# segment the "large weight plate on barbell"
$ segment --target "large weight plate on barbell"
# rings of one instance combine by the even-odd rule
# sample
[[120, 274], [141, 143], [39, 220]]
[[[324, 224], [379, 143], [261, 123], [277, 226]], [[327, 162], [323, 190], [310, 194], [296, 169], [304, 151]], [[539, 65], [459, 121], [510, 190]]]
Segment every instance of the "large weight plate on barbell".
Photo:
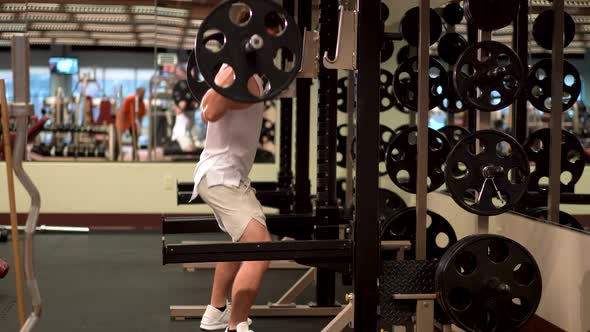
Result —
[[[525, 142], [524, 147], [530, 161], [534, 162], [534, 170], [530, 173], [529, 191], [538, 192], [547, 192], [547, 188], [541, 185], [541, 180], [546, 179], [548, 184], [550, 153], [550, 129], [544, 128], [531, 133]], [[560, 187], [560, 191], [573, 193], [575, 185], [580, 179], [585, 169], [584, 148], [576, 136], [562, 129], [561, 156], [561, 173], [564, 177]], [[569, 181], [565, 182], [567, 174], [569, 172]]]
[[539, 268], [534, 258], [527, 249], [515, 241], [502, 236], [485, 234], [468, 236], [458, 241], [444, 254], [437, 267], [435, 278], [435, 286], [438, 302], [454, 323], [460, 328], [467, 331], [516, 331], [532, 317], [538, 307], [542, 292], [542, 281]]
[[195, 52], [191, 52], [187, 62], [187, 66], [186, 71], [188, 87], [193, 97], [197, 102], [201, 102], [206, 92], [208, 91], [209, 87], [199, 72], [196, 63], [196, 59], [194, 53]]
[[[527, 86], [527, 91], [528, 99], [534, 107], [546, 113], [551, 112], [552, 105], [551, 101], [552, 89], [552, 84], [559, 81], [552, 78], [552, 59], [543, 59], [534, 64], [529, 71]], [[563, 60], [563, 105], [562, 112], [570, 109], [577, 101], [582, 89], [582, 82], [578, 71], [570, 62]]]
[[454, 125], [448, 125], [443, 127], [438, 130], [439, 132], [443, 133], [449, 142], [451, 146], [452, 147], [453, 147], [462, 139], [470, 134], [470, 132], [466, 129], [462, 127]]
[[519, 1], [515, 0], [464, 0], [464, 11], [467, 21], [472, 24], [480, 30], [489, 31], [501, 29], [510, 25], [515, 15], [519, 5]]
[[511, 49], [503, 44], [493, 41], [485, 41], [473, 45], [466, 49], [456, 62], [453, 71], [453, 78], [455, 89], [461, 99], [470, 105], [482, 111], [496, 111], [507, 107], [514, 102], [524, 85], [525, 76], [522, 64], [516, 53]]
[[529, 177], [529, 164], [527, 156], [522, 146], [509, 135], [495, 130], [482, 130], [469, 135], [457, 143], [447, 157], [445, 168], [445, 180], [446, 186], [456, 203], [465, 210], [480, 215], [498, 215], [511, 209], [520, 199], [526, 191]]
[[[411, 45], [418, 46], [419, 40], [419, 7], [413, 7], [405, 13], [400, 22], [400, 31], [404, 39]], [[442, 32], [442, 23], [440, 17], [434, 9], [430, 8], [430, 46], [437, 42]]]
[[[393, 81], [395, 96], [403, 106], [415, 112], [418, 106], [418, 56], [410, 58], [404, 62], [396, 69]], [[447, 73], [443, 66], [430, 56], [429, 67], [429, 82], [428, 86], [429, 98], [429, 111], [441, 103], [447, 91], [448, 81]]]
[[[386, 166], [387, 172], [390, 178], [398, 187], [407, 192], [416, 193], [417, 171], [417, 127], [413, 126], [405, 129], [394, 137], [387, 149], [386, 156]], [[435, 190], [441, 186], [444, 182], [444, 175], [442, 169], [446, 157], [450, 150], [449, 143], [443, 134], [433, 129], [428, 128], [428, 177], [427, 181], [429, 181], [428, 192]]]
[[[553, 46], [553, 33], [555, 12], [551, 9], [547, 9], [537, 16], [533, 24], [532, 34], [534, 39], [538, 45], [548, 50], [552, 50]], [[574, 39], [576, 32], [576, 28], [575, 23], [571, 15], [564, 11], [564, 48], [568, 46]]]
[[[559, 218], [558, 222], [560, 225], [580, 230], [584, 230], [584, 228], [575, 217], [563, 211], [559, 211]], [[549, 215], [547, 207], [538, 207], [526, 211], [525, 214], [535, 218], [551, 222], [556, 222], [554, 221], [549, 221]]]
[[[411, 260], [415, 258], [416, 236], [416, 207], [409, 207], [400, 210], [392, 215], [381, 224], [381, 241], [388, 241], [409, 240], [412, 244], [411, 249], [405, 252], [405, 259]], [[440, 259], [449, 247], [457, 241], [457, 238], [453, 228], [445, 218], [432, 211], [428, 210], [427, 215], [426, 244], [426, 259], [431, 260]]]
[[175, 105], [180, 108], [184, 111], [190, 110], [194, 110], [196, 107], [196, 103], [188, 87], [188, 82], [184, 80], [180, 80], [174, 85], [172, 95]]
[[[302, 45], [302, 38], [297, 25], [292, 16], [287, 13], [281, 6], [272, 1], [264, 0], [229, 0], [221, 3], [210, 12], [200, 25], [195, 43], [195, 51], [198, 68], [208, 85], [225, 97], [239, 102], [250, 103], [255, 103], [275, 98], [295, 79], [301, 65]], [[229, 87], [222, 87], [215, 83], [216, 76], [223, 64], [230, 65], [234, 72], [234, 81]], [[263, 94], [258, 97], [251, 94], [248, 88], [248, 80], [256, 75], [267, 83]], [[246, 46], [253, 36], [257, 36], [260, 48], [249, 52]], [[285, 68], [276, 65], [281, 63], [281, 55], [293, 56], [293, 63]], [[212, 34], [222, 34], [224, 42], [212, 41], [204, 42]]]

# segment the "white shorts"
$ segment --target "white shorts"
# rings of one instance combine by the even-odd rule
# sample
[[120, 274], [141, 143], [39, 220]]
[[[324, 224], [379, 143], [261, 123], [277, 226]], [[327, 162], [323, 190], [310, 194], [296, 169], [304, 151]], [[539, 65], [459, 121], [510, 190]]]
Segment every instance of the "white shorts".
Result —
[[255, 195], [255, 189], [251, 187], [249, 180], [241, 181], [239, 187], [231, 187], [219, 185], [208, 187], [206, 177], [204, 175], [198, 186], [198, 192], [201, 197], [209, 206], [213, 211], [220, 228], [225, 232], [229, 234], [233, 242], [238, 242], [249, 223], [253, 219], [257, 221], [266, 227], [265, 216], [263, 212], [262, 207]]

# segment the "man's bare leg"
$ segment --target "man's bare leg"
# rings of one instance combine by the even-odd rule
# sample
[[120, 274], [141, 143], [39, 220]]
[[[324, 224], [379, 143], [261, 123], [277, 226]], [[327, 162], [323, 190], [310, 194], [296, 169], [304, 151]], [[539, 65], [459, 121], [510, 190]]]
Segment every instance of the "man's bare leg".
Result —
[[[251, 307], [254, 302], [264, 274], [269, 265], [269, 261], [248, 261], [243, 262], [235, 278], [232, 291], [232, 308], [229, 326], [230, 330], [235, 329], [238, 323], [247, 321]], [[261, 224], [257, 221], [252, 219], [246, 228], [239, 242], [267, 242], [271, 241], [271, 237], [266, 227]]]
[[231, 287], [233, 282], [240, 267], [241, 262], [220, 262], [216, 264], [216, 265], [210, 304], [214, 307], [219, 308], [226, 306], [226, 302], [230, 293]]

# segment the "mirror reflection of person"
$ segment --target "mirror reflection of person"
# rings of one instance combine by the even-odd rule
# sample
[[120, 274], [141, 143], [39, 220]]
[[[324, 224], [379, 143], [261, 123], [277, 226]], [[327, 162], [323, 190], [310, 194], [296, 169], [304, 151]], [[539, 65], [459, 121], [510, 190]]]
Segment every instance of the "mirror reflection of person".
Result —
[[[138, 139], [141, 127], [141, 122], [146, 113], [146, 106], [144, 102], [145, 88], [139, 86], [134, 94], [128, 96], [124, 99], [120, 110], [116, 115], [116, 127], [119, 150], [119, 159], [122, 159], [122, 136], [127, 132], [131, 131], [132, 140], [133, 156], [134, 161], [138, 159]], [[138, 110], [136, 110], [136, 103], [137, 105]]]
[[192, 102], [187, 106], [185, 100], [179, 102], [178, 106], [175, 106], [175, 122], [173, 127], [171, 140], [177, 142], [182, 151], [190, 152], [196, 150], [197, 138], [193, 137], [192, 131], [195, 124], [195, 116], [196, 102]]

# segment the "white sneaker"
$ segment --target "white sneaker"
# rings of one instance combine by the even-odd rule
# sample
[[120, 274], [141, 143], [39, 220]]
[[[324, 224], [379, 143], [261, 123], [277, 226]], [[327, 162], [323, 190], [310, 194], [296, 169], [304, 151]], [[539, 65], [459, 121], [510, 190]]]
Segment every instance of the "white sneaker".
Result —
[[[210, 331], [215, 330], [219, 330], [227, 328], [230, 319], [231, 313], [231, 306], [227, 305], [225, 310], [223, 312], [212, 306], [208, 305], [204, 314], [201, 320], [200, 329]], [[252, 323], [251, 319], [248, 318], [247, 325], [251, 325]], [[247, 332], [249, 330], [244, 330]]]
[[[243, 323], [239, 323], [236, 327], [236, 332], [254, 332], [254, 331], [249, 329], [249, 327], [250, 323], [248, 322], [241, 322]], [[225, 331], [228, 332], [229, 327], [228, 329], [227, 327]]]

